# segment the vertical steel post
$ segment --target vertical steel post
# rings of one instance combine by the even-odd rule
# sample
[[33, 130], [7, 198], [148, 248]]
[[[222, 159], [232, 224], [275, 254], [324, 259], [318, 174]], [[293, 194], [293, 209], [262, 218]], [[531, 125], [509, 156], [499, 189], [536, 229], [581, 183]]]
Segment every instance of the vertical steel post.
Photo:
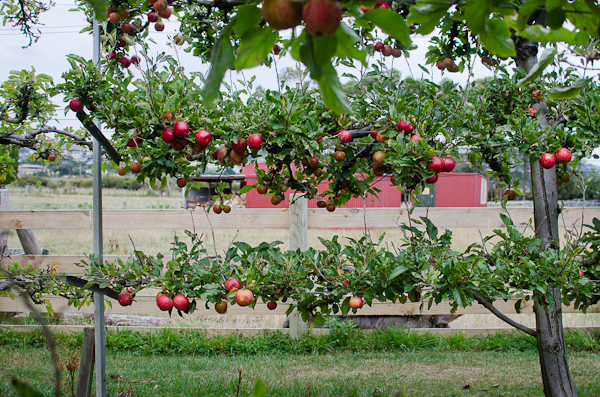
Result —
[[[99, 261], [103, 261], [102, 194], [102, 152], [100, 144], [95, 138], [93, 144], [93, 242], [94, 254]], [[95, 345], [95, 371], [96, 397], [107, 397], [106, 378], [105, 335], [104, 310], [104, 294], [94, 293]], [[100, 70], [100, 56], [101, 52], [100, 41], [100, 26], [98, 20], [94, 17], [93, 26], [93, 61], [96, 67]], [[93, 120], [101, 131], [101, 125], [98, 119]]]

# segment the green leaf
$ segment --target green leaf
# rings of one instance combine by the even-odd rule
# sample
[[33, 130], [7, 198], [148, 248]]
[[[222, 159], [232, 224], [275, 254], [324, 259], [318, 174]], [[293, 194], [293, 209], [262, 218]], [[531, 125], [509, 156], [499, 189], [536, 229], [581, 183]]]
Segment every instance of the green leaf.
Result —
[[450, 5], [441, 5], [428, 4], [424, 5], [415, 5], [410, 8], [410, 12], [407, 18], [407, 24], [418, 24], [419, 26], [416, 32], [424, 35], [432, 32], [441, 20], [447, 13]]
[[258, 27], [261, 20], [261, 11], [256, 4], [252, 4], [248, 5], [243, 5], [236, 8], [236, 12], [235, 23], [233, 28], [235, 33], [237, 37], [241, 37], [249, 30]]
[[254, 397], [263, 397], [267, 395], [268, 390], [260, 378], [258, 378], [255, 384], [254, 391]]
[[565, 28], [562, 28], [551, 30], [539, 25], [535, 25], [527, 27], [527, 28], [518, 34], [520, 36], [536, 42], [563, 42], [574, 45], [578, 45], [582, 44], [575, 33]]
[[409, 270], [409, 267], [405, 265], [401, 265], [397, 267], [389, 274], [388, 281], [390, 281], [394, 279], [408, 270]]
[[325, 103], [330, 109], [339, 114], [344, 113], [352, 113], [352, 109], [348, 101], [340, 83], [335, 68], [330, 63], [324, 67], [324, 72], [319, 80], [319, 90]]
[[337, 39], [337, 46], [335, 56], [340, 57], [344, 57], [356, 59], [366, 65], [366, 58], [367, 52], [364, 50], [360, 50], [356, 45], [356, 43], [360, 42], [360, 38], [355, 31], [342, 22], [341, 24], [341, 28], [336, 31], [335, 35]]
[[538, 62], [530, 71], [525, 77], [517, 82], [517, 88], [532, 82], [542, 75], [545, 68], [552, 63], [557, 52], [556, 48], [552, 47], [544, 50], [544, 51]]
[[105, 20], [107, 19], [108, 1], [106, 0], [85, 0], [92, 8], [94, 10], [95, 18], [100, 21]]
[[219, 94], [219, 88], [226, 72], [228, 70], [234, 66], [234, 59], [233, 48], [231, 44], [230, 39], [232, 33], [234, 21], [232, 21], [223, 31], [218, 41], [213, 49], [213, 56], [211, 62], [211, 66], [203, 88], [202, 87], [201, 94], [206, 104], [211, 103]]
[[410, 31], [404, 18], [393, 10], [378, 8], [365, 13], [362, 18], [366, 19], [372, 22], [377, 26], [385, 33], [392, 36], [409, 47], [412, 43], [410, 36]]
[[494, 1], [486, 0], [470, 0], [464, 8], [464, 16], [467, 24], [474, 35], [481, 35], [489, 33], [488, 25], [489, 21], [489, 16], [494, 9]]
[[566, 0], [547, 0], [545, 1], [546, 9], [549, 11], [554, 10], [554, 9], [563, 7], [567, 2]]
[[562, 27], [566, 19], [566, 14], [563, 9], [559, 7], [548, 11], [546, 17], [546, 25], [553, 30], [558, 29]]
[[527, 0], [526, 2], [520, 5], [516, 21], [509, 16], [504, 19], [509, 23], [514, 30], [520, 31], [524, 29], [527, 25], [527, 21], [530, 15], [537, 10], [537, 8], [542, 6], [545, 4], [545, 0]]
[[585, 88], [592, 80], [592, 78], [578, 78], [572, 85], [568, 87], [554, 87], [548, 90], [548, 93], [551, 98], [557, 100], [567, 99], [576, 97], [581, 89]]
[[485, 47], [490, 52], [500, 57], [508, 57], [517, 55], [513, 40], [511, 38], [510, 28], [507, 22], [499, 18], [488, 19], [487, 21], [485, 30], [479, 34], [479, 40]]
[[510, 217], [505, 214], [500, 213], [499, 215], [502, 221], [507, 228], [514, 225], [513, 221], [510, 218]]
[[19, 397], [43, 397], [44, 395], [40, 392], [34, 389], [28, 385], [15, 379], [13, 379], [12, 384], [15, 391]]
[[235, 66], [236, 70], [254, 67], [262, 64], [272, 50], [275, 42], [275, 36], [274, 31], [270, 28], [263, 27], [261, 28], [255, 28], [247, 30], [241, 38], [240, 44], [237, 51], [237, 56], [235, 62]]

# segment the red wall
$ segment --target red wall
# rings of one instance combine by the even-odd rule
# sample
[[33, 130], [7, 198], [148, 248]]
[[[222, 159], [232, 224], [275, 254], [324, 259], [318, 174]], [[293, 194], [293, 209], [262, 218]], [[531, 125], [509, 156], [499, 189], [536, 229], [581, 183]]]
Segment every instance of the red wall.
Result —
[[[487, 194], [488, 180], [484, 176], [474, 173], [455, 173], [440, 173], [438, 182], [436, 184], [436, 207], [487, 207]], [[484, 203], [482, 203], [482, 188], [485, 189], [484, 196]], [[484, 186], [482, 186], [482, 180], [486, 180]]]

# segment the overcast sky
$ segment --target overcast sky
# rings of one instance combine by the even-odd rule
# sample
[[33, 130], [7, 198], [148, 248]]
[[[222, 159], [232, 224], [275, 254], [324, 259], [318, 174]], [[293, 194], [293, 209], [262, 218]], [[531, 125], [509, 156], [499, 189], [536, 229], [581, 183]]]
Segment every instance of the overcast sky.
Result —
[[[20, 48], [28, 43], [28, 39], [17, 29], [9, 26], [0, 27], [0, 35], [3, 43], [0, 49], [0, 81], [6, 81], [11, 70], [29, 69], [33, 66], [38, 73], [44, 73], [53, 77], [55, 82], [62, 82], [61, 74], [70, 67], [66, 58], [66, 54], [75, 54], [92, 59], [92, 37], [90, 33], [81, 34], [77, 33], [86, 26], [85, 16], [79, 12], [68, 12], [77, 5], [73, 2], [59, 0], [50, 10], [41, 16], [39, 28], [41, 35], [38, 42], [27, 48]], [[397, 69], [405, 76], [410, 76], [412, 71], [416, 79], [424, 75], [418, 64], [424, 64], [424, 56], [427, 50], [428, 41], [425, 37], [413, 36], [414, 42], [419, 48], [411, 52], [411, 57], [407, 59], [403, 57], [398, 59], [386, 58], [388, 65]], [[164, 51], [173, 54], [173, 49], [167, 46], [169, 36], [175, 35], [179, 24], [174, 15], [170, 21], [166, 19], [164, 32], [156, 32], [152, 26], [150, 30], [150, 36], [157, 44], [151, 46], [151, 53], [157, 54]], [[247, 79], [254, 75], [256, 76], [255, 86], [259, 85], [268, 89], [277, 89], [277, 83], [272, 69], [262, 66], [243, 71]], [[209, 66], [201, 63], [200, 59], [180, 50], [179, 59], [188, 72], [195, 71], [206, 72]], [[438, 82], [443, 78], [449, 78], [462, 84], [466, 83], [468, 77], [467, 73], [442, 74], [437, 68], [429, 68], [433, 81]], [[71, 111], [65, 116], [63, 111], [59, 109], [55, 126], [62, 128], [69, 126], [79, 128], [82, 126]], [[482, 78], [493, 74], [476, 59], [474, 65], [475, 78]], [[288, 66], [293, 67], [297, 64], [289, 55], [278, 60], [280, 70]], [[242, 76], [233, 71], [234, 80]], [[338, 70], [340, 76], [344, 71]], [[66, 104], [58, 102], [61, 107]], [[226, 74], [226, 81], [230, 79]]]

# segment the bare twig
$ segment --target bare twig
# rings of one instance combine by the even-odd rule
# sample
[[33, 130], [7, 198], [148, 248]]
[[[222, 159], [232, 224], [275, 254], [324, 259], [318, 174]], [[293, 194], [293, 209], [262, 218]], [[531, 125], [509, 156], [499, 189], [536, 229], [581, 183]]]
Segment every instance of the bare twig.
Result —
[[537, 333], [536, 331], [517, 322], [511, 319], [502, 313], [496, 308], [493, 305], [493, 304], [474, 291], [468, 291], [478, 302], [489, 310], [494, 315], [510, 325], [536, 338], [537, 338]]

